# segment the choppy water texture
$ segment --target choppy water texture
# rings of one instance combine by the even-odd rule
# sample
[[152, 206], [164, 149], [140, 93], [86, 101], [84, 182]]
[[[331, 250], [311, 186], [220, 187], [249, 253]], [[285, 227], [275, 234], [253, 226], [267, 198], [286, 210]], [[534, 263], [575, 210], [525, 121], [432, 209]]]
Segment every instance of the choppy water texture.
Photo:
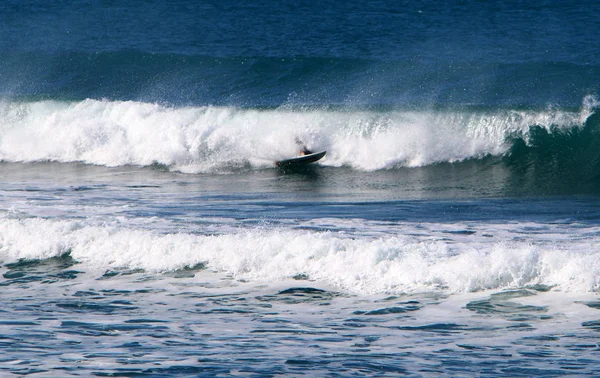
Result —
[[[0, 6], [0, 291], [0, 376], [393, 376], [600, 376], [598, 353], [600, 262], [599, 45], [597, 39], [600, 12], [597, 2], [480, 3], [374, 2], [182, 2], [94, 1], [77, 3], [4, 1]], [[298, 137], [312, 150], [327, 150], [326, 158], [308, 169], [279, 171], [273, 162], [296, 155]]]

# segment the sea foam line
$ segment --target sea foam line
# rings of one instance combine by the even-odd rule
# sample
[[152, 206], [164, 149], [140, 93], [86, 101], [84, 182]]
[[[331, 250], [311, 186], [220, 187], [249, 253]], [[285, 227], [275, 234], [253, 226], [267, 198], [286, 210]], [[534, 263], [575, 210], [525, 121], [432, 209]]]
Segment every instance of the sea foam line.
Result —
[[47, 259], [68, 253], [88, 270], [101, 272], [111, 269], [139, 269], [159, 273], [204, 264], [209, 270], [230, 274], [236, 279], [255, 282], [274, 282], [288, 279], [301, 274], [352, 293], [395, 293], [425, 290], [442, 290], [452, 292], [469, 292], [489, 289], [512, 288], [538, 284], [554, 286], [561, 290], [581, 292], [594, 291], [600, 288], [600, 242], [587, 240], [584, 244], [562, 243], [552, 246], [522, 242], [502, 242], [450, 243], [443, 241], [419, 241], [403, 236], [395, 236], [350, 238], [341, 234], [329, 232], [313, 232], [283, 229], [258, 229], [218, 235], [174, 234], [158, 234], [151, 231], [108, 226], [91, 226], [75, 221], [28, 218], [27, 219], [0, 219], [0, 255], [6, 260], [31, 259]]

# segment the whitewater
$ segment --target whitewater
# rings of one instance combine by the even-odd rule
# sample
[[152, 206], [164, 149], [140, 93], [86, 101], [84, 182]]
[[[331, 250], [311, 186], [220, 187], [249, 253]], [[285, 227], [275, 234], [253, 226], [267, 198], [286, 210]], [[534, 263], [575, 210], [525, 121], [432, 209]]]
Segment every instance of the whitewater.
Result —
[[[380, 236], [358, 237], [345, 231], [313, 232], [285, 229], [242, 230], [230, 233], [203, 235], [185, 233], [165, 234], [123, 227], [86, 225], [76, 221], [50, 221], [37, 218], [9, 219], [1, 220], [0, 250], [11, 263], [20, 260], [43, 260], [68, 255], [87, 269], [100, 273], [109, 270], [137, 270], [160, 273], [196, 267], [229, 274], [236, 280], [273, 283], [301, 276], [324, 283], [346, 292], [358, 294], [394, 294], [427, 290], [455, 293], [543, 285], [566, 291], [585, 292], [598, 290], [600, 280], [598, 240], [583, 235], [597, 235], [598, 227], [569, 226], [553, 227], [537, 224], [527, 224], [516, 227], [493, 225], [466, 227], [469, 237], [442, 237], [462, 230], [461, 225], [421, 224], [417, 230], [411, 225], [388, 225], [377, 227]], [[351, 226], [363, 230], [370, 226], [355, 220]], [[429, 231], [426, 237], [408, 236], [425, 229]], [[535, 234], [524, 242], [517, 237], [521, 233]], [[580, 235], [577, 242], [573, 240], [575, 234]]]
[[273, 162], [296, 154], [295, 138], [299, 138], [312, 150], [329, 150], [324, 165], [338, 167], [347, 166], [364, 171], [422, 166], [504, 155], [509, 151], [513, 140], [519, 138], [529, 142], [529, 127], [538, 126], [547, 130], [566, 131], [582, 127], [598, 105], [594, 96], [587, 96], [579, 110], [571, 111], [551, 108], [539, 110], [389, 110], [371, 111], [365, 110], [304, 108], [248, 109], [232, 107], [178, 107], [128, 101], [88, 100], [73, 102], [48, 101], [32, 102], [3, 101], [0, 105], [0, 160], [8, 162], [37, 162], [41, 161], [80, 162], [111, 167], [129, 165], [148, 166], [154, 164], [162, 165], [171, 170], [189, 173], [212, 173], [273, 167]]
[[[4, 305], [0, 327], [5, 354], [0, 359], [0, 370], [11, 375], [136, 375], [217, 376], [221, 375], [386, 374], [430, 375], [451, 371], [457, 374], [547, 374], [552, 361], [551, 376], [573, 369], [584, 375], [596, 375], [597, 291], [600, 283], [599, 210], [594, 197], [538, 198], [464, 198], [466, 183], [482, 190], [482, 181], [507, 177], [486, 164], [474, 183], [464, 179], [464, 173], [480, 172], [477, 165], [457, 163], [458, 176], [435, 177], [439, 167], [401, 168], [373, 172], [347, 167], [322, 166], [308, 172], [286, 174], [275, 169], [252, 167], [221, 173], [184, 173], [155, 166], [108, 166], [68, 162], [1, 162], [4, 178], [0, 200], [0, 274]], [[400, 192], [409, 199], [397, 199]]]

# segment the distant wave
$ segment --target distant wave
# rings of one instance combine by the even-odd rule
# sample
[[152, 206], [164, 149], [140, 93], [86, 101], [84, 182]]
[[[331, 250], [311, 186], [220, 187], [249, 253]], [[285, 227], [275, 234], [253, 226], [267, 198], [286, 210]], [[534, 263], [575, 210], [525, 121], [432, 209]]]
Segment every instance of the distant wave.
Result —
[[524, 105], [542, 107], [548, 104], [576, 107], [583, 96], [600, 91], [597, 80], [600, 75], [600, 65], [579, 64], [549, 61], [522, 63], [445, 62], [425, 60], [409, 56], [401, 60], [358, 59], [354, 58], [278, 57], [228, 57], [176, 54], [157, 54], [134, 51], [103, 51], [91, 53], [66, 51], [51, 53], [37, 52], [5, 53], [0, 64], [0, 95], [12, 98], [63, 99], [78, 101], [89, 98], [122, 101], [155, 102], [174, 105], [200, 105], [246, 107], [293, 105], [383, 105], [420, 106], [433, 104], [452, 105], [472, 104], [486, 106]]
[[172, 107], [155, 104], [125, 101], [89, 100], [72, 102], [48, 101], [29, 102], [5, 101], [0, 103], [0, 160], [10, 162], [37, 162], [41, 161], [74, 162], [108, 166], [138, 165], [143, 166], [158, 164], [171, 170], [189, 173], [215, 173], [272, 167], [274, 161], [296, 154], [295, 137], [299, 137], [312, 149], [329, 151], [322, 164], [335, 167], [345, 166], [364, 171], [426, 166], [441, 163], [450, 163], [503, 155], [511, 165], [521, 164], [524, 160], [540, 162], [551, 157], [580, 159], [582, 164], [596, 159], [599, 144], [598, 135], [597, 99], [588, 96], [579, 111], [570, 111], [551, 108], [543, 110], [464, 110], [383, 111], [307, 108], [252, 109], [229, 107]]
[[348, 238], [342, 234], [273, 229], [267, 230], [255, 229], [220, 235], [162, 234], [142, 230], [96, 225], [87, 225], [81, 221], [60, 221], [35, 218], [19, 219], [1, 218], [0, 223], [0, 256], [5, 261], [24, 259], [42, 260], [68, 254], [83, 265], [84, 270], [101, 274], [108, 270], [123, 269], [167, 272], [201, 265], [212, 271], [231, 274], [235, 279], [257, 282], [278, 282], [300, 275], [355, 293], [398, 293], [432, 289], [454, 292], [464, 292], [538, 285], [556, 286], [559, 290], [584, 292], [598, 290], [600, 283], [600, 256], [597, 249], [598, 239], [587, 237], [580, 242], [574, 241], [536, 244], [531, 242], [497, 241], [450, 243], [439, 241], [420, 241], [403, 236], [389, 236], [377, 238]]

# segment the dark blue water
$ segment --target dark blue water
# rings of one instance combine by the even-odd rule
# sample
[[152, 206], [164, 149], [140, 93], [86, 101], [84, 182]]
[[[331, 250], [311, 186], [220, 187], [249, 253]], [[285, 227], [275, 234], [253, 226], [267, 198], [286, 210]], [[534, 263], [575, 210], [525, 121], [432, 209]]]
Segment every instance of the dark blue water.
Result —
[[325, 2], [317, 6], [309, 2], [255, 2], [248, 4], [233, 2], [102, 2], [85, 2], [74, 4], [7, 1], [2, 6], [2, 94], [28, 97], [133, 99], [181, 104], [215, 104], [241, 106], [278, 106], [282, 104], [403, 105], [443, 105], [472, 104], [490, 106], [579, 106], [583, 97], [598, 92], [600, 49], [594, 38], [600, 22], [598, 3], [508, 2], [490, 4], [471, 1], [440, 4], [414, 1], [402, 3], [391, 1], [363, 2]]
[[[600, 257], [600, 100], [600, 2], [358, 1], [201, 2], [197, 1], [7, 1], [0, 3], [0, 290], [0, 373], [9, 376], [388, 376], [598, 376]], [[281, 171], [273, 163], [297, 155], [296, 138], [314, 151], [327, 150], [326, 157], [307, 169]]]

